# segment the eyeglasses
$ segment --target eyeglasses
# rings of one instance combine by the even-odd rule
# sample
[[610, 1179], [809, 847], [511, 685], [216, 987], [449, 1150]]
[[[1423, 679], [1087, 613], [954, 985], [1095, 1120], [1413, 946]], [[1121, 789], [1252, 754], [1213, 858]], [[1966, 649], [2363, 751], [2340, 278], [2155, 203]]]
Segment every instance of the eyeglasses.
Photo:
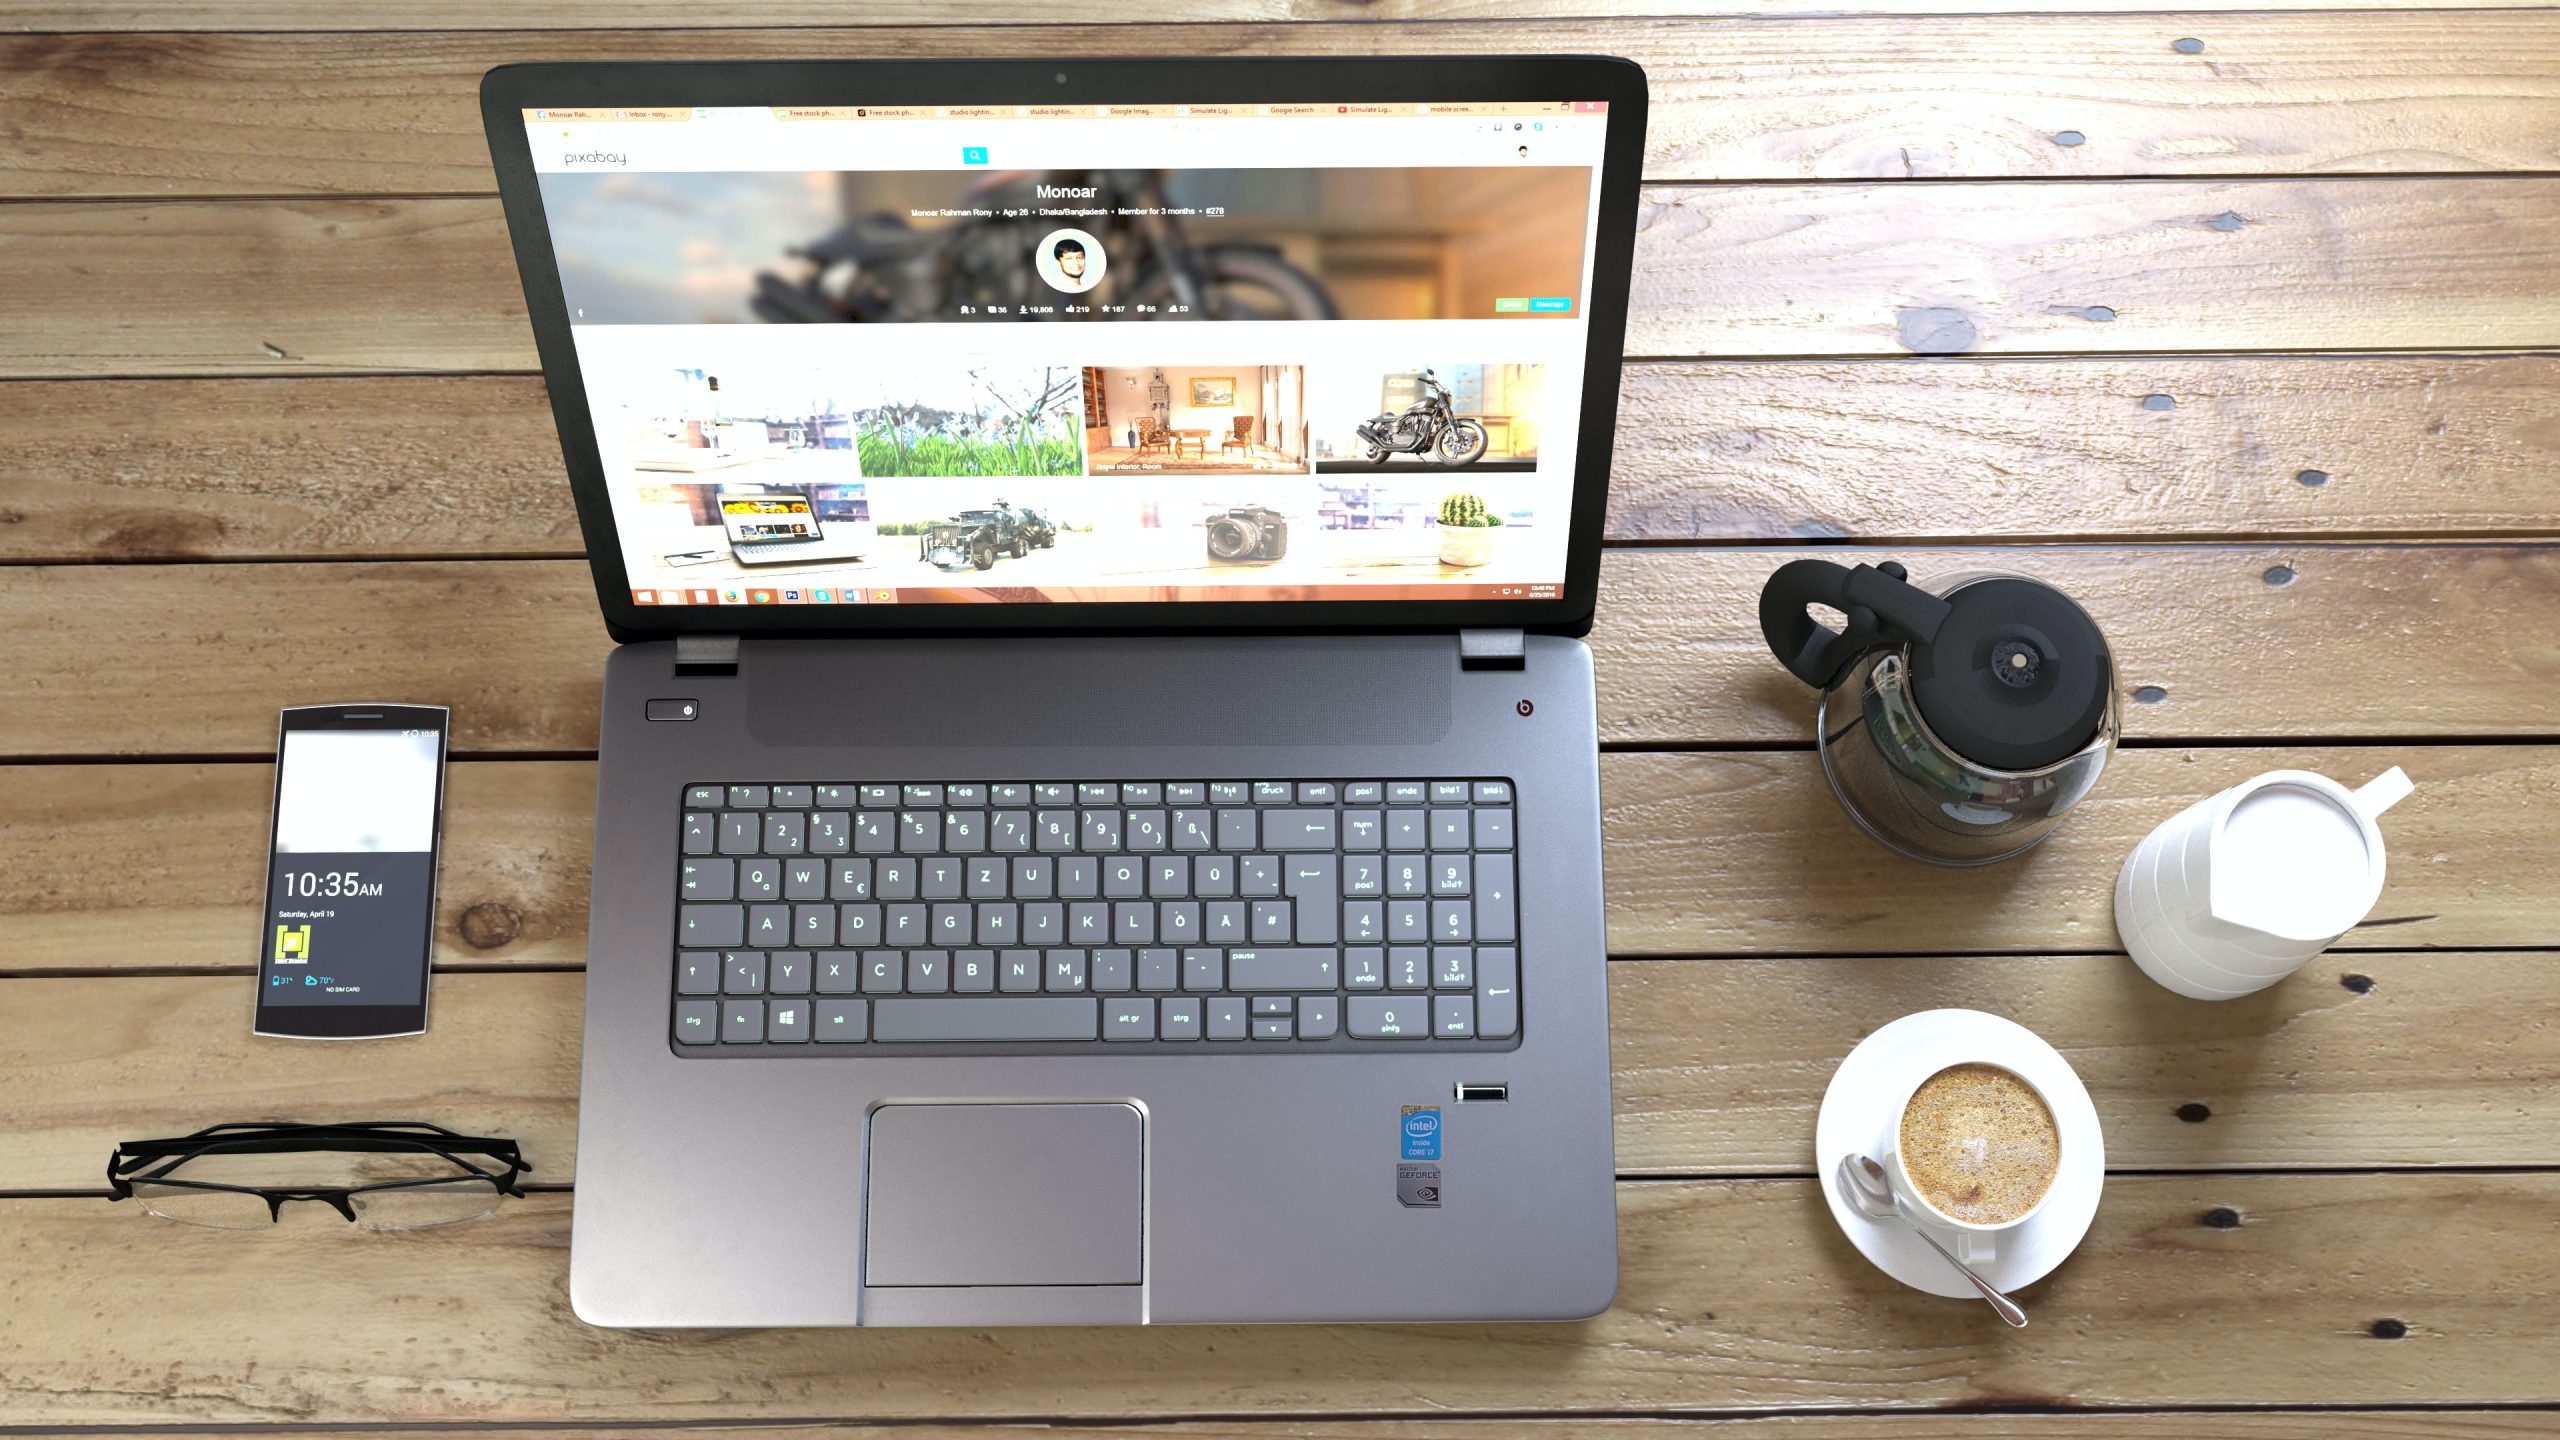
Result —
[[214, 1228], [251, 1229], [277, 1222], [284, 1202], [325, 1201], [352, 1223], [378, 1230], [418, 1229], [476, 1219], [493, 1211], [501, 1195], [523, 1196], [517, 1178], [532, 1169], [512, 1139], [473, 1137], [423, 1122], [362, 1122], [330, 1125], [247, 1123], [216, 1125], [183, 1137], [122, 1142], [109, 1161], [110, 1200], [134, 1198], [154, 1217]]

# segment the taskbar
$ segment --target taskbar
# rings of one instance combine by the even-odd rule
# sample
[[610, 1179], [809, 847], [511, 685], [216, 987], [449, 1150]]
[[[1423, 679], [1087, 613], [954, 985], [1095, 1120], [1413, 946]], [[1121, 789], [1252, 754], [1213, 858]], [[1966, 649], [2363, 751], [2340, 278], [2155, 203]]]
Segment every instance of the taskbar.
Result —
[[837, 585], [779, 585], [633, 589], [632, 600], [638, 606], [798, 606], [1028, 603], [1323, 602], [1550, 600], [1563, 598], [1561, 583], [1443, 583], [1412, 584], [1194, 585], [971, 587], [849, 587]]

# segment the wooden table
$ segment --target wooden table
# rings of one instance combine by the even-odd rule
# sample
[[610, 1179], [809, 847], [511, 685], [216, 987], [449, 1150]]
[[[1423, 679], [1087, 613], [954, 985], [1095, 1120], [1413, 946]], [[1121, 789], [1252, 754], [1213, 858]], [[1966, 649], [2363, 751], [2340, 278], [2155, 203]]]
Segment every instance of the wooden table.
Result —
[[[0, 1426], [632, 1426], [823, 1420], [834, 1434], [953, 1435], [1004, 1420], [1169, 1420], [1180, 1434], [1368, 1439], [1582, 1433], [1802, 1437], [2543, 1435], [2560, 1423], [2560, 551], [2560, 11], [2523, 8], [2044, 8], [1955, 16], [1920, 1], [1729, 0], [1728, 13], [1680, 18], [1666, 0], [1206, 0], [1145, 14], [1099, 0], [989, 0], [959, 26], [946, 5], [516, 0], [5, 0], [0, 41], [0, 560], [10, 677], [0, 718]], [[1651, 70], [1655, 107], [1599, 626], [1624, 1260], [1618, 1305], [1588, 1325], [931, 1333], [618, 1333], [582, 1327], [564, 1301], [600, 631], [477, 123], [475, 80], [492, 63], [541, 57], [1438, 52], [1474, 48], [1619, 51]], [[1751, 597], [1783, 557], [1847, 551], [1933, 573], [1991, 564], [2052, 578], [2098, 614], [2123, 656], [2126, 748], [2052, 844], [1984, 873], [1925, 872], [1859, 839], [1821, 790], [1804, 694], [1760, 651]], [[2008, 1013], [2060, 1045], [2096, 1094], [2114, 1175], [2086, 1247], [2025, 1295], [2031, 1329], [1900, 1289], [1858, 1261], [1825, 1218], [1811, 1171], [1812, 1104], [1836, 1059], [1887, 1019], [1940, 1004]], [[457, 727], [433, 1033], [359, 1048], [252, 1041], [244, 1023], [276, 707], [351, 697], [451, 703]], [[2198, 794], [2278, 765], [2359, 781], [2399, 763], [2420, 787], [2388, 820], [2393, 873], [2376, 917], [2288, 984], [2224, 1006], [2177, 1000], [2134, 974], [2108, 921], [2112, 868], [2136, 836]], [[455, 1230], [377, 1237], [316, 1215], [247, 1236], [159, 1225], [96, 1198], [112, 1141], [247, 1116], [421, 1118], [522, 1137], [545, 1190]]]
[[1174, 455], [1178, 458], [1187, 444], [1194, 453], [1205, 459], [1205, 448], [1207, 440], [1215, 432], [1206, 428], [1181, 428], [1168, 431], [1173, 438]]

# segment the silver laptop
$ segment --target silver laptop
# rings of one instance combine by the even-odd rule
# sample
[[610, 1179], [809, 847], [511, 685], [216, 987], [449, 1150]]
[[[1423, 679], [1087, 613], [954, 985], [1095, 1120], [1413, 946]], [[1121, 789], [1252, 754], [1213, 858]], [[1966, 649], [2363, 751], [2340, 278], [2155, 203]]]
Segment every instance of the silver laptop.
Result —
[[[652, 1327], [1488, 1320], [1586, 1317], [1609, 1305], [1617, 1280], [1592, 622], [1646, 100], [1641, 72], [1610, 58], [527, 65], [486, 77], [484, 115], [608, 631], [570, 1298], [591, 1324]], [[701, 588], [659, 568], [721, 497], [748, 488], [803, 493], [877, 543]], [[749, 460], [697, 479], [662, 458], [705, 432], [762, 441]]]
[[826, 533], [807, 495], [797, 492], [719, 492], [714, 496], [734, 560], [742, 566], [809, 566], [825, 562], [849, 562], [861, 559], [866, 547], [858, 539]]

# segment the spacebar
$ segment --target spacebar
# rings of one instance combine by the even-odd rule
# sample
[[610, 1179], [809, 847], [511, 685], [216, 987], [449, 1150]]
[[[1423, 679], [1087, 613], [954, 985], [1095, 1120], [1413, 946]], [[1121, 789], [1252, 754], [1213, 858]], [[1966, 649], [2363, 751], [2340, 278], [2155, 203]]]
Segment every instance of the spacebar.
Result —
[[979, 999], [880, 999], [872, 1002], [873, 1039], [878, 1042], [918, 1041], [923, 1042], [1052, 1040], [1098, 1040], [1098, 1001], [1090, 997], [995, 998]]

